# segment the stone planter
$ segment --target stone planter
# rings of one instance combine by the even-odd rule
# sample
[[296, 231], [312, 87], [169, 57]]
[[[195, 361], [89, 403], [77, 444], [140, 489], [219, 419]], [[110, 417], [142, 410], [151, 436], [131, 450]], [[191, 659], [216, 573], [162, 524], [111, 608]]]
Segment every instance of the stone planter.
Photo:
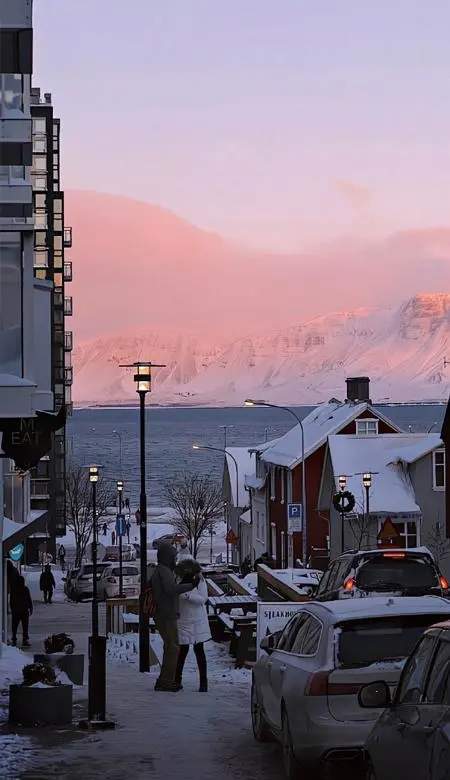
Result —
[[84, 654], [67, 654], [60, 652], [62, 653], [40, 654], [34, 654], [34, 662], [42, 662], [50, 664], [52, 667], [56, 667], [60, 670], [65, 672], [73, 684], [83, 686], [84, 674]]
[[43, 725], [64, 725], [72, 722], [72, 685], [62, 685], [41, 687], [18, 685], [11, 685], [9, 689], [9, 722], [26, 726]]

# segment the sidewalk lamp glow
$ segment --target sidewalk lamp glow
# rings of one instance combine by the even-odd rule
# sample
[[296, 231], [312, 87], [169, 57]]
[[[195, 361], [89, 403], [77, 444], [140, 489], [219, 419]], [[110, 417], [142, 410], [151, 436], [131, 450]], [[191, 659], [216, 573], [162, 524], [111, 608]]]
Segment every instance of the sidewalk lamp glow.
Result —
[[90, 465], [89, 468], [89, 482], [94, 483], [98, 482], [99, 476], [99, 466], [97, 465]]
[[201, 446], [196, 444], [193, 444], [192, 447], [192, 449], [196, 450], [200, 450], [201, 448]]
[[246, 407], [267, 406], [271, 406], [271, 404], [268, 404], [262, 400], [246, 399], [244, 402], [244, 406]]
[[370, 473], [364, 473], [363, 476], [363, 486], [366, 488], [370, 488], [372, 484], [372, 474]]
[[146, 393], [151, 391], [151, 370], [152, 364], [148, 362], [139, 362], [134, 365], [136, 372], [134, 375], [134, 380], [137, 384], [137, 393]]
[[120, 494], [121, 493], [123, 492], [124, 484], [122, 480], [117, 480], [117, 490]]
[[347, 483], [347, 479], [346, 475], [340, 475], [338, 479], [339, 487], [341, 491], [344, 491], [346, 487]]

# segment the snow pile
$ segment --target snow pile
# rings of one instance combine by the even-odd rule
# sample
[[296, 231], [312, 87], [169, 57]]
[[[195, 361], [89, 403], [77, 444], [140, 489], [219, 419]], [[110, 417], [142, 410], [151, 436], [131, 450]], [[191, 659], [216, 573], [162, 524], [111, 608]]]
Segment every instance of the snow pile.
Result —
[[[23, 682], [22, 668], [30, 662], [29, 656], [16, 648], [1, 643], [0, 652], [0, 723], [4, 723], [8, 718], [9, 685]], [[0, 778], [10, 778], [17, 777], [19, 771], [23, 771], [26, 766], [26, 752], [32, 745], [30, 738], [14, 733], [0, 733]]]

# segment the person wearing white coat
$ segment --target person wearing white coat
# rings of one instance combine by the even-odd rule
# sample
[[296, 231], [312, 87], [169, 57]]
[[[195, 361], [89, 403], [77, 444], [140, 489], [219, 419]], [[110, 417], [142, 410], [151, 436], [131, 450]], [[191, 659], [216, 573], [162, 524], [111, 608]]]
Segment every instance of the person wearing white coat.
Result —
[[179, 598], [178, 636], [179, 650], [177, 669], [175, 679], [176, 684], [181, 686], [184, 664], [189, 651], [189, 646], [193, 645], [199, 671], [200, 681], [200, 692], [206, 692], [208, 687], [207, 678], [207, 665], [203, 643], [211, 639], [206, 603], [208, 598], [207, 586], [205, 580], [201, 577], [197, 587], [186, 593], [181, 594]]

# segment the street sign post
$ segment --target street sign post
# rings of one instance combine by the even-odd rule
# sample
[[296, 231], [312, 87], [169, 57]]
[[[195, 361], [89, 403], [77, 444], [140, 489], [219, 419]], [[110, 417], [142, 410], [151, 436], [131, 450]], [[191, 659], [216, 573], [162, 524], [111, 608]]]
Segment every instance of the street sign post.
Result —
[[301, 532], [303, 529], [303, 507], [301, 503], [288, 503], [288, 534], [291, 534], [295, 532]]

